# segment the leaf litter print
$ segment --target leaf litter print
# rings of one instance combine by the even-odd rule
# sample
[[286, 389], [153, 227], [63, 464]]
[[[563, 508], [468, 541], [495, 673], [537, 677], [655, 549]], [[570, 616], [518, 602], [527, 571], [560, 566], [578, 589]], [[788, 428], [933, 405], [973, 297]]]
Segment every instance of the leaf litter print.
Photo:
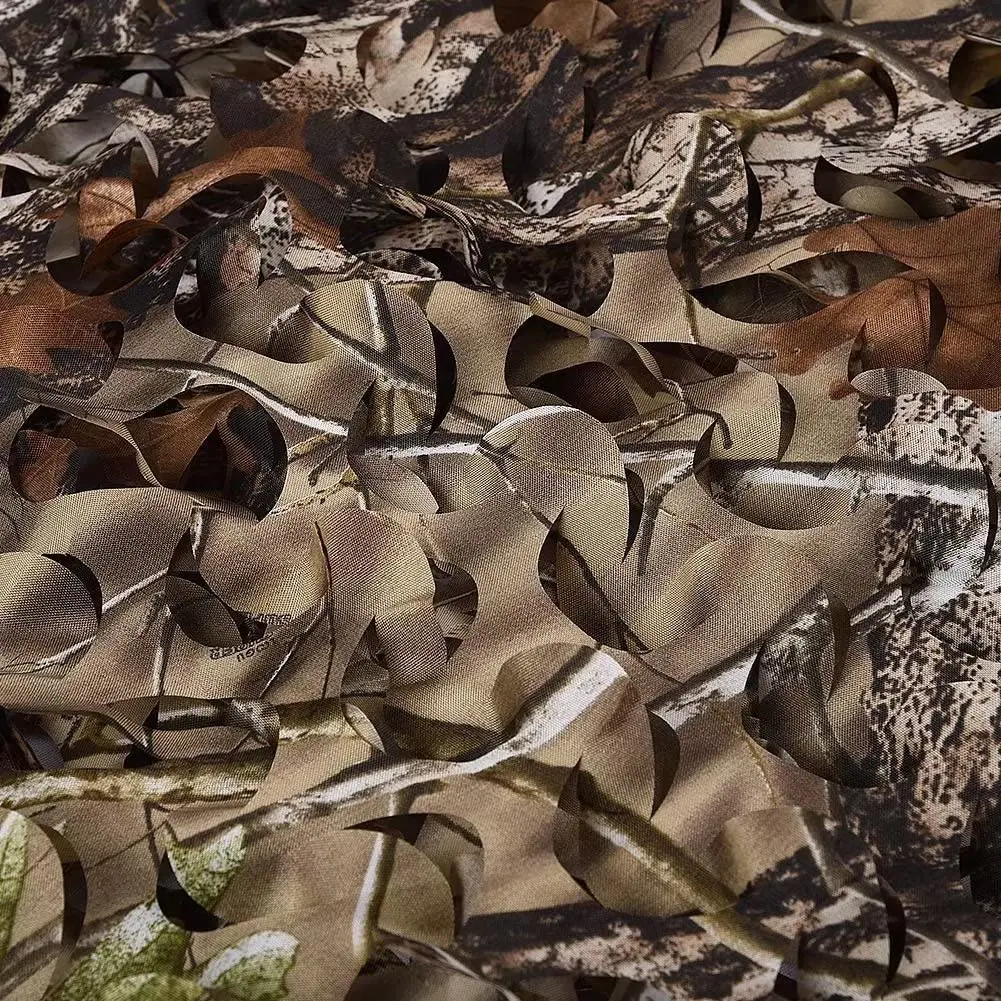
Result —
[[999, 666], [997, 338], [1001, 6], [994, 0], [552, 0], [358, 0], [354, 3], [17, 0], [0, 9], [0, 417], [7, 460], [0, 468], [0, 993], [16, 999], [509, 999], [583, 1001], [782, 997], [990, 999], [1001, 989], [998, 703]]

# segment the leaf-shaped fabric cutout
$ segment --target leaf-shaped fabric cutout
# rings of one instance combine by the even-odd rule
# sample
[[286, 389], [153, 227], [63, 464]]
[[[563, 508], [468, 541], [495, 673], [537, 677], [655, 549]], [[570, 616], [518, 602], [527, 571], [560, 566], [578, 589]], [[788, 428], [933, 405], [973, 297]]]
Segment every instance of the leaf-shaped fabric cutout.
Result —
[[198, 983], [207, 988], [218, 988], [237, 1001], [281, 1001], [288, 996], [286, 978], [295, 961], [299, 943], [292, 935], [279, 931], [262, 931], [253, 934], [218, 952], [196, 971]]
[[[745, 718], [754, 735], [767, 746], [771, 743], [786, 750], [800, 766], [846, 785], [867, 785], [870, 780], [861, 765], [869, 747], [857, 748], [855, 756], [840, 742], [828, 704], [835, 677], [842, 672], [847, 620], [844, 610], [818, 587], [802, 604], [804, 625], [800, 629], [770, 637], [762, 647], [748, 680], [750, 701]], [[845, 721], [839, 729], [851, 733], [851, 724]]]
[[211, 910], [219, 901], [242, 864], [246, 853], [245, 841], [246, 833], [242, 826], [237, 825], [229, 832], [204, 847], [193, 848], [175, 844], [167, 850], [167, 856], [180, 884], [187, 894], [207, 910]]
[[715, 285], [693, 290], [692, 294], [705, 306], [724, 316], [750, 323], [793, 323], [820, 311], [832, 301], [864, 290], [908, 269], [906, 265], [884, 254], [850, 250], [823, 254], [793, 262], [770, 272], [748, 275]]
[[185, 327], [206, 338], [231, 344], [290, 362], [312, 360], [308, 352], [297, 351], [295, 345], [275, 342], [275, 327], [287, 311], [292, 311], [303, 295], [303, 289], [283, 276], [274, 273], [288, 249], [290, 221], [287, 197], [277, 184], [265, 184], [259, 198], [223, 226], [199, 239], [195, 251], [195, 274], [192, 282], [182, 284], [181, 294], [175, 298], [175, 313]]
[[61, 495], [89, 490], [147, 486], [151, 481], [137, 457], [133, 443], [110, 428], [50, 408], [40, 407], [33, 413], [18, 432], [11, 449], [10, 462], [12, 479], [19, 493], [32, 502], [41, 502]]
[[172, 559], [170, 569], [164, 584], [164, 597], [179, 628], [189, 637], [208, 646], [220, 647], [239, 646], [261, 639], [266, 630], [266, 623], [253, 617], [245, 615], [231, 608], [213, 593], [199, 572], [191, 546], [191, 537], [189, 532], [179, 542]]
[[[875, 218], [811, 236], [807, 249], [826, 251], [834, 247], [883, 253], [915, 269], [882, 282], [797, 323], [777, 327], [768, 338], [777, 351], [779, 369], [797, 373], [808, 370], [823, 353], [856, 338], [864, 328], [867, 346], [865, 367], [905, 367], [924, 370], [951, 388], [977, 390], [998, 382], [991, 353], [983, 346], [994, 341], [994, 303], [1000, 283], [993, 262], [992, 235], [999, 223], [994, 209], [983, 207], [942, 220], [913, 227]], [[928, 289], [933, 287], [944, 303], [944, 328], [934, 336], [935, 318]]]
[[997, 87], [998, 79], [1001, 75], [1001, 44], [995, 39], [982, 37], [966, 39], [954, 54], [949, 66], [949, 86], [953, 97], [964, 104], [975, 107], [998, 107], [999, 95]]
[[[132, 909], [103, 935], [88, 954], [76, 964], [52, 996], [52, 1001], [87, 1001], [125, 978], [145, 974], [177, 975], [181, 972], [191, 935], [164, 915], [155, 900]], [[245, 852], [243, 827], [237, 826], [203, 847], [193, 848], [175, 845], [168, 850], [172, 867], [181, 885], [192, 898], [208, 910], [216, 905], [242, 863]]]
[[[887, 979], [888, 967], [900, 960], [899, 941], [894, 944], [887, 907], [880, 891], [875, 862], [869, 849], [856, 838], [836, 829], [826, 818], [800, 808], [778, 807], [768, 810], [750, 811], [724, 825], [713, 846], [714, 853], [732, 873], [733, 882], [746, 884], [736, 911], [781, 931], [795, 944], [779, 973], [779, 982], [786, 977], [802, 992], [818, 989], [824, 978], [815, 968], [826, 952], [849, 942], [872, 962], [871, 976], [874, 980]], [[769, 829], [772, 843], [762, 844], [762, 830]]]
[[209, 387], [190, 391], [172, 399], [152, 413], [132, 420], [126, 425], [158, 481], [166, 486], [217, 493], [245, 505], [261, 517], [273, 507], [284, 483], [287, 455], [284, 441], [271, 415], [264, 407], [241, 390]]
[[150, 973], [177, 974], [182, 968], [190, 934], [178, 927], [164, 916], [154, 901], [132, 909], [111, 928], [96, 944], [91, 952], [78, 962], [52, 995], [52, 1001], [89, 1001], [127, 977]]
[[102, 297], [94, 300], [76, 298], [46, 277], [37, 279], [22, 292], [12, 296], [0, 296], [0, 313], [5, 329], [20, 331], [5, 347], [3, 353], [6, 381], [43, 387], [77, 396], [88, 396], [97, 390], [110, 373], [118, 351], [116, 340], [124, 313]]
[[479, 450], [496, 465], [502, 478], [521, 493], [532, 507], [552, 517], [569, 504], [595, 498], [626, 498], [626, 485], [622, 457], [606, 428], [593, 418], [571, 408], [547, 406], [527, 411], [502, 421], [483, 437]]
[[[72, 663], [72, 655], [84, 653], [97, 632], [102, 613], [102, 599], [99, 585], [89, 568], [72, 558], [26, 553], [0, 553], [0, 568], [3, 583], [0, 587], [0, 643], [3, 649], [0, 673], [64, 673]], [[37, 626], [38, 615], [44, 616], [46, 625], [41, 635]], [[56, 656], [68, 650], [70, 657]]]
[[494, 242], [486, 246], [489, 271], [499, 287], [519, 296], [541, 295], [566, 308], [585, 315], [595, 312], [607, 296], [613, 279], [614, 259], [607, 247], [597, 242], [580, 241], [535, 252], [517, 245]]
[[369, 92], [380, 105], [397, 113], [419, 113], [441, 111], [455, 96], [483, 51], [501, 31], [488, 5], [485, 9], [460, 12], [433, 27], [428, 27], [415, 37], [406, 12], [401, 12], [368, 28], [361, 33], [357, 46], [359, 69]]
[[[169, 260], [180, 247], [182, 240], [178, 234], [158, 223], [140, 219], [128, 219], [112, 227], [86, 255], [62, 256], [49, 262], [49, 272], [62, 287], [78, 295], [89, 297], [114, 294], [146, 275], [158, 265]], [[56, 228], [53, 233], [53, 242], [64, 235]], [[50, 243], [49, 257], [54, 252]]]
[[234, 408], [253, 405], [237, 391], [227, 390], [212, 395], [181, 402], [176, 410], [164, 416], [146, 416], [136, 426], [140, 447], [164, 483], [179, 483], [194, 455], [219, 423], [226, 420]]
[[122, 424], [96, 422], [45, 407], [36, 410], [18, 432], [10, 456], [11, 475], [21, 495], [36, 502], [86, 490], [161, 485], [224, 495], [262, 515], [273, 506], [283, 485], [287, 458], [284, 442], [270, 414], [250, 396], [237, 389], [210, 388], [191, 391], [166, 402], [151, 413]]

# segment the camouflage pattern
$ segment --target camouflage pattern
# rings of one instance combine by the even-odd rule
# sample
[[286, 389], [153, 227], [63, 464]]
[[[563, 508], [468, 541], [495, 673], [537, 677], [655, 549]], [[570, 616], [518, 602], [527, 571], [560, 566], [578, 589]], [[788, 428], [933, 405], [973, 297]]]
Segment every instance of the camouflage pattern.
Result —
[[0, 996], [17, 1001], [704, 1001], [1001, 998], [1001, 165], [1001, 0], [8, 0], [0, 5], [0, 451], [0, 937]]

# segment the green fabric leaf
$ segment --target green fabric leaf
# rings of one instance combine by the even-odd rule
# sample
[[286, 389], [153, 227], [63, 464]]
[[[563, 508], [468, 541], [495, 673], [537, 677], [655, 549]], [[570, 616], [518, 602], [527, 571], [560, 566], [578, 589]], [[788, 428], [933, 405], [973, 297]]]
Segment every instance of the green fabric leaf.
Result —
[[[51, 1001], [92, 1001], [121, 980], [143, 974], [179, 974], [183, 969], [185, 954], [192, 935], [165, 917], [155, 900], [139, 906], [126, 914], [122, 919], [73, 970], [51, 997]], [[206, 908], [217, 904], [245, 857], [244, 829], [237, 826], [215, 841], [200, 848], [170, 848], [169, 855], [179, 880], [190, 895]]]
[[180, 884], [189, 895], [203, 907], [210, 910], [217, 904], [242, 864], [246, 855], [245, 830], [242, 826], [236, 826], [217, 840], [203, 847], [192, 848], [176, 845], [171, 846], [166, 852]]
[[158, 974], [146, 974], [130, 977], [107, 986], [96, 1001], [200, 1001], [209, 997], [208, 993], [199, 985], [193, 981], [174, 976]]
[[282, 931], [263, 931], [251, 935], [218, 953], [199, 969], [199, 983], [206, 987], [219, 987], [237, 1001], [280, 1001], [287, 997], [286, 976], [294, 964], [299, 942], [292, 936]]
[[8, 812], [0, 822], [0, 961], [6, 955], [10, 942], [17, 909], [23, 887], [27, 863], [27, 847], [28, 821], [16, 812]]
[[104, 936], [91, 953], [78, 963], [52, 997], [54, 1001], [89, 1001], [102, 996], [101, 992], [125, 978], [150, 972], [179, 973], [183, 967], [185, 952], [192, 934], [171, 923], [163, 914], [154, 900], [132, 909]]

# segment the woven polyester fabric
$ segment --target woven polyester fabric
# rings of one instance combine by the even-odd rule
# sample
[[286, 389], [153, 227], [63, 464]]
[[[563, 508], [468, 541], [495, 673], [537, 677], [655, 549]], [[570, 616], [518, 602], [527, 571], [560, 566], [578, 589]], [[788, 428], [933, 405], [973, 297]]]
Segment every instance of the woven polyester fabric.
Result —
[[1000, 0], [0, 0], [0, 997], [14, 1001], [751, 1001], [994, 1001], [1001, 996], [1001, 91]]

